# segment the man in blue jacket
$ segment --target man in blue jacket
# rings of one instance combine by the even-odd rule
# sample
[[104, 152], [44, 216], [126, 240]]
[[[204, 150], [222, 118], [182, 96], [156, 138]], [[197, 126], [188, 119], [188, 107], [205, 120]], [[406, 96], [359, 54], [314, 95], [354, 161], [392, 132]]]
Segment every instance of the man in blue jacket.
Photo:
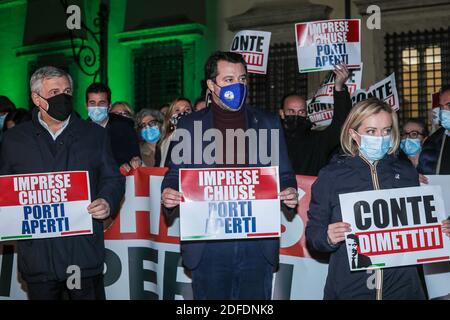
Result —
[[[68, 73], [53, 67], [44, 67], [37, 70], [33, 75], [30, 82], [32, 100], [36, 107], [33, 111], [32, 121], [23, 123], [6, 132], [1, 152], [2, 162], [0, 173], [6, 175], [67, 171], [89, 171], [91, 204], [87, 208], [93, 219], [93, 234], [55, 238], [18, 241], [18, 267], [22, 277], [27, 284], [29, 298], [50, 300], [63, 298], [65, 291], [70, 299], [105, 299], [103, 279], [104, 255], [103, 221], [117, 211], [125, 190], [125, 180], [120, 174], [112, 154], [109, 139], [105, 129], [93, 123], [82, 120], [74, 113], [72, 103], [72, 79]], [[66, 283], [74, 267], [80, 271], [80, 286], [72, 289]]]
[[[293, 210], [297, 204], [297, 186], [294, 173], [290, 164], [279, 118], [256, 108], [249, 107], [244, 104], [247, 90], [247, 70], [245, 61], [240, 54], [228, 52], [216, 52], [208, 60], [205, 66], [205, 77], [212, 100], [207, 108], [182, 118], [178, 124], [177, 130], [186, 129], [193, 138], [190, 143], [191, 151], [190, 161], [181, 162], [175, 161], [176, 153], [170, 154], [176, 145], [173, 141], [168, 152], [171, 157], [169, 164], [169, 170], [162, 183], [162, 200], [167, 216], [175, 213], [182, 195], [178, 190], [179, 168], [200, 168], [260, 166], [279, 165], [280, 185], [280, 197], [284, 209]], [[270, 299], [271, 295], [273, 272], [277, 265], [279, 257], [279, 238], [267, 238], [267, 239], [181, 242], [181, 252], [184, 265], [192, 271], [192, 280], [194, 299]], [[255, 148], [264, 144], [257, 133], [258, 142], [251, 145], [247, 142], [243, 152], [238, 146], [229, 147], [230, 143], [226, 136], [226, 132], [252, 129], [258, 132], [276, 132], [274, 139], [270, 133], [265, 147], [272, 152], [271, 157], [279, 160], [269, 163], [255, 152]], [[203, 158], [201, 163], [194, 164], [194, 145], [201, 146], [202, 155], [209, 142], [202, 139], [204, 133], [211, 128], [218, 129], [224, 138], [222, 151], [217, 149], [213, 163]], [[201, 136], [197, 131], [199, 122], [201, 126]], [[253, 164], [251, 160], [257, 158]]]

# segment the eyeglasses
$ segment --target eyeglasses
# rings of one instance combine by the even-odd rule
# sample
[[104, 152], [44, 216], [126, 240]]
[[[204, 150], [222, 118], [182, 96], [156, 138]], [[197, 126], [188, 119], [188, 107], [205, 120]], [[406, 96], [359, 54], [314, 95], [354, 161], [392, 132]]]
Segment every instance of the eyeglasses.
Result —
[[140, 123], [138, 126], [139, 129], [142, 129], [148, 126], [149, 127], [158, 126], [159, 122], [156, 120], [150, 120], [152, 121]]
[[419, 137], [420, 136], [424, 136], [424, 134], [418, 131], [411, 131], [409, 132], [403, 132], [401, 135], [402, 138], [404, 138], [408, 137], [412, 139], [415, 139]]

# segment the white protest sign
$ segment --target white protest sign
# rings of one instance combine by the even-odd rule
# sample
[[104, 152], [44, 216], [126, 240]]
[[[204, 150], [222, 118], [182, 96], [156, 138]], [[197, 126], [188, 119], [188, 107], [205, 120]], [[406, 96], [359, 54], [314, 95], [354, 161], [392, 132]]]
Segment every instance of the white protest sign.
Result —
[[239, 32], [234, 36], [230, 51], [242, 54], [247, 64], [247, 70], [251, 73], [255, 73], [266, 74], [270, 44], [271, 32], [246, 30], [244, 30]]
[[[323, 103], [334, 104], [334, 99], [333, 92], [335, 84], [335, 80], [336, 76], [335, 73], [330, 71], [325, 78], [313, 96], [314, 102]], [[349, 94], [351, 95], [357, 90], [361, 88], [362, 70], [362, 64], [360, 69], [356, 69], [351, 71], [349, 78], [345, 83], [348, 89]]]
[[182, 169], [179, 172], [180, 190], [183, 194], [183, 199], [180, 205], [180, 235], [182, 241], [191, 240], [243, 239], [248, 238], [280, 237], [280, 209], [278, 167], [250, 167], [248, 168]]
[[63, 172], [31, 174], [0, 176], [0, 224], [0, 241], [27, 239], [62, 237], [92, 233], [92, 216], [87, 212], [87, 207], [90, 203], [90, 194], [89, 177], [87, 171], [73, 171], [69, 172]]
[[396, 87], [395, 75], [393, 72], [391, 75], [379, 82], [371, 86], [366, 90], [361, 89], [354, 92], [351, 97], [353, 105], [359, 102], [367, 99], [371, 97], [375, 97], [383, 101], [392, 106], [392, 109], [395, 111], [399, 110], [400, 106], [397, 88]]
[[[450, 262], [440, 262], [442, 263], [426, 264], [423, 267], [428, 294], [430, 299], [450, 299]], [[447, 208], [446, 217], [450, 216], [450, 175], [427, 175], [428, 181], [428, 185], [433, 185], [440, 186], [442, 191], [445, 208]]]
[[[323, 130], [331, 124], [334, 113], [334, 97], [333, 92], [335, 84], [335, 76], [334, 72], [329, 72], [320, 86], [313, 96], [313, 98], [307, 101], [307, 114], [309, 119], [314, 125], [313, 130]], [[349, 78], [345, 83], [348, 89], [350, 95], [361, 87], [362, 71], [362, 63], [360, 69], [352, 70]]]
[[349, 263], [351, 270], [391, 267], [445, 261], [450, 260], [450, 239], [443, 234], [441, 222], [446, 215], [440, 186], [428, 186], [426, 187], [416, 187], [369, 191], [344, 194], [339, 195], [343, 221], [351, 225], [352, 232], [346, 234], [346, 244], [348, 251]]
[[301, 23], [295, 25], [298, 64], [300, 73], [327, 70], [332, 70], [334, 65], [341, 64], [345, 64], [350, 68], [359, 68], [361, 61], [360, 19], [338, 19], [336, 20], [329, 20]]

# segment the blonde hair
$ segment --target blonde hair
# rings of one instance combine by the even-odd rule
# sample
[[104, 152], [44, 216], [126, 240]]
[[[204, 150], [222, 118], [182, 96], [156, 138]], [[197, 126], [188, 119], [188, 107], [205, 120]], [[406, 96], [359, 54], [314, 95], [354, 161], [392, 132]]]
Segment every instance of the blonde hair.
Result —
[[131, 107], [130, 104], [124, 101], [117, 101], [112, 104], [110, 111], [114, 109], [114, 107], [122, 105], [125, 106], [125, 107], [130, 114], [131, 116], [135, 116], [134, 111]]
[[344, 153], [350, 156], [356, 156], [359, 152], [359, 147], [350, 134], [350, 129], [357, 131], [362, 122], [369, 117], [384, 111], [390, 115], [392, 120], [391, 139], [391, 147], [388, 152], [388, 154], [392, 154], [396, 152], [399, 146], [399, 129], [397, 115], [392, 109], [392, 107], [386, 103], [376, 98], [370, 98], [356, 104], [352, 109], [345, 121], [343, 125], [340, 137], [340, 142]]
[[192, 110], [192, 104], [190, 100], [186, 98], [182, 97], [178, 97], [180, 98], [176, 98], [170, 105], [169, 108], [164, 117], [164, 120], [162, 128], [162, 136], [159, 142], [160, 144], [170, 136], [174, 130], [174, 128], [171, 122], [170, 121], [172, 117], [175, 113], [175, 108], [176, 104], [180, 101], [184, 101], [188, 102]]

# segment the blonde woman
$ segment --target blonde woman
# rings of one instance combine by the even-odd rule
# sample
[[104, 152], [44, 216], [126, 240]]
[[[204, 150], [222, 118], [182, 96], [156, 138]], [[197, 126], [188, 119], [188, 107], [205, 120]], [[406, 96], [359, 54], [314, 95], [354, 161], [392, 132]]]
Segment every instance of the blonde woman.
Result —
[[[308, 214], [309, 220], [306, 230], [307, 244], [316, 251], [331, 253], [327, 278], [323, 299], [421, 299], [425, 298], [416, 266], [380, 269], [373, 271], [350, 271], [347, 249], [344, 240], [345, 232], [351, 232], [350, 225], [343, 222], [339, 202], [339, 194], [372, 190], [419, 186], [418, 174], [415, 169], [409, 162], [397, 159], [394, 155], [399, 146], [399, 131], [397, 117], [389, 105], [375, 98], [371, 98], [357, 104], [348, 115], [341, 132], [340, 141], [344, 154], [337, 156], [325, 167], [320, 172], [318, 178], [312, 187], [312, 195]], [[356, 267], [367, 267], [370, 262], [367, 258], [354, 263], [367, 264]], [[379, 285], [374, 286], [375, 279]]]
[[170, 145], [170, 140], [175, 129], [178, 121], [181, 116], [188, 114], [192, 112], [192, 105], [190, 101], [186, 98], [181, 97], [174, 100], [170, 105], [169, 109], [165, 115], [164, 119], [163, 128], [162, 130], [163, 134], [161, 139], [158, 145], [161, 151], [161, 160], [159, 166], [164, 167], [166, 163], [169, 145]]

